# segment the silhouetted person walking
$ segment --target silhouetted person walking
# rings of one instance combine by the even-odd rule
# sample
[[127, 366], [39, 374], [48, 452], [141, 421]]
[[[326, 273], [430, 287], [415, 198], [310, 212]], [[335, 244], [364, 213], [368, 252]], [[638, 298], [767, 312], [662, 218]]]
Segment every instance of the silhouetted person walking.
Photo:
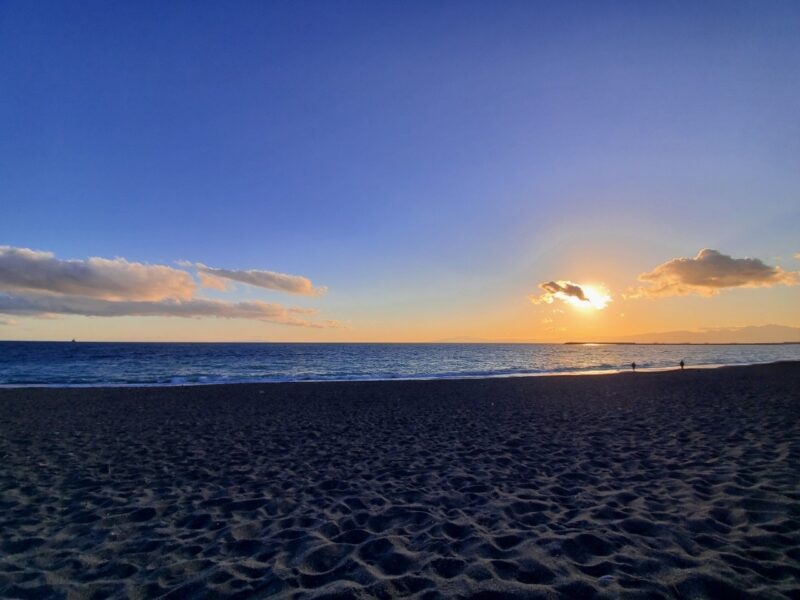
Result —
[[634, 362], [631, 363], [632, 371], [635, 372], [636, 370], [636, 363]]
[[681, 370], [685, 370], [684, 369], [685, 364], [683, 360], [681, 360], [679, 364], [680, 364], [680, 366]]

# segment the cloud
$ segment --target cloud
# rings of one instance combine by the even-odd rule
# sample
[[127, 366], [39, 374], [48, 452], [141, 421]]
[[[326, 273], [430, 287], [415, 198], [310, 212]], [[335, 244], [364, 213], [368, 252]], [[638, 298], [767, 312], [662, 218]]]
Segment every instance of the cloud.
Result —
[[251, 319], [282, 324], [315, 327], [334, 327], [338, 325], [334, 320], [321, 323], [310, 321], [304, 317], [316, 314], [312, 309], [300, 308], [288, 308], [281, 305], [259, 301], [235, 302], [197, 298], [185, 301], [168, 299], [159, 301], [113, 301], [82, 296], [60, 295], [33, 292], [20, 295], [0, 294], [0, 313], [25, 316], [30, 315], [51, 314], [111, 317], [133, 316], [198, 318], [207, 317], [234, 319]]
[[229, 288], [229, 283], [220, 278], [206, 273], [199, 270], [198, 274], [202, 287], [210, 289], [215, 289], [219, 291], [227, 291]]
[[[65, 315], [105, 317], [139, 316], [160, 317], [247, 319], [290, 325], [321, 328], [340, 327], [337, 321], [319, 321], [314, 319], [315, 310], [259, 301], [235, 302], [197, 297], [198, 286], [189, 271], [171, 267], [130, 262], [122, 258], [108, 259], [94, 257], [84, 260], [61, 260], [49, 252], [0, 245], [0, 314], [45, 318], [55, 318]], [[202, 286], [225, 291], [228, 286], [224, 278], [231, 274], [245, 274], [265, 283], [267, 274], [273, 277], [275, 285], [271, 287], [300, 294], [317, 295], [325, 288], [314, 288], [306, 278], [263, 271], [225, 271], [197, 265]], [[196, 266], [191, 263], [179, 262], [182, 267]], [[7, 326], [13, 321], [0, 321]]]
[[225, 280], [235, 281], [263, 288], [276, 290], [299, 295], [320, 296], [326, 293], [327, 287], [315, 287], [309, 279], [303, 276], [286, 274], [263, 270], [233, 270], [210, 267], [201, 263], [196, 263], [192, 266], [196, 268], [201, 279], [202, 284], [206, 287], [217, 289], [225, 289]]
[[530, 299], [535, 303], [552, 303], [555, 298], [564, 299], [571, 297], [586, 302], [590, 302], [583, 289], [577, 284], [567, 281], [553, 281], [542, 283], [538, 286], [545, 291], [541, 296]]
[[86, 260], [59, 260], [52, 253], [0, 245], [0, 289], [7, 291], [45, 291], [62, 294], [72, 294], [108, 300], [128, 300], [157, 301], [166, 299], [187, 300], [193, 296], [196, 285], [190, 274], [185, 271], [161, 265], [151, 265], [127, 261], [121, 258], [107, 259], [94, 257]]
[[542, 282], [538, 287], [545, 291], [540, 295], [529, 295], [529, 300], [535, 304], [551, 304], [557, 299], [578, 308], [602, 310], [613, 300], [604, 286], [592, 286], [579, 284], [565, 280]]
[[13, 319], [0, 319], [0, 326], [13, 326], [17, 325], [17, 321]]
[[638, 279], [648, 286], [641, 287], [627, 297], [659, 297], [695, 294], [706, 296], [717, 295], [722, 289], [740, 287], [768, 287], [780, 284], [793, 285], [800, 283], [800, 274], [796, 271], [785, 271], [777, 266], [770, 266], [758, 259], [750, 258], [734, 258], [711, 249], [703, 249], [693, 258], [675, 258], [655, 267], [652, 271], [641, 274]]

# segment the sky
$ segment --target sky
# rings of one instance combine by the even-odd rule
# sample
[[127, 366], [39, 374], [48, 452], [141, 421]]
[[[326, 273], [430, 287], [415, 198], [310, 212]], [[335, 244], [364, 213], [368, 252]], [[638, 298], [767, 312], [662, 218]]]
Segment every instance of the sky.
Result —
[[0, 339], [279, 341], [593, 340], [651, 332], [779, 325], [800, 327], [800, 7], [794, 2], [114, 2], [3, 1], [0, 13]]

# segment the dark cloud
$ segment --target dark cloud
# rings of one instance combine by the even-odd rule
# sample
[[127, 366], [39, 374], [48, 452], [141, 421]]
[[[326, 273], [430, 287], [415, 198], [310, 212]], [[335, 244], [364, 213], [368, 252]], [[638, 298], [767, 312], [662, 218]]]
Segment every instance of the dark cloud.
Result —
[[545, 303], [551, 304], [555, 299], [561, 299], [574, 298], [584, 302], [589, 302], [589, 299], [581, 286], [575, 283], [568, 281], [561, 280], [559, 281], [550, 281], [539, 284], [539, 287], [545, 292], [538, 296], [530, 296], [530, 299], [534, 304]]
[[582, 301], [589, 301], [585, 294], [584, 290], [577, 284], [566, 281], [554, 282], [556, 281], [552, 281], [540, 284], [540, 288], [545, 289], [545, 293], [551, 296], [555, 296], [559, 294], [574, 297]]

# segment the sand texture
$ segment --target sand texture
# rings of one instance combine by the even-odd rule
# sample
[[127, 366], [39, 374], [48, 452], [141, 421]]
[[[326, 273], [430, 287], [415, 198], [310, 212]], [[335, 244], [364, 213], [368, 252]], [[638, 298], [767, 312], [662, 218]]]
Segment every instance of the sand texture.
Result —
[[447, 381], [284, 384], [135, 389], [0, 390], [0, 598], [264, 598], [715, 598], [800, 598], [800, 362], [764, 366], [602, 376]]

